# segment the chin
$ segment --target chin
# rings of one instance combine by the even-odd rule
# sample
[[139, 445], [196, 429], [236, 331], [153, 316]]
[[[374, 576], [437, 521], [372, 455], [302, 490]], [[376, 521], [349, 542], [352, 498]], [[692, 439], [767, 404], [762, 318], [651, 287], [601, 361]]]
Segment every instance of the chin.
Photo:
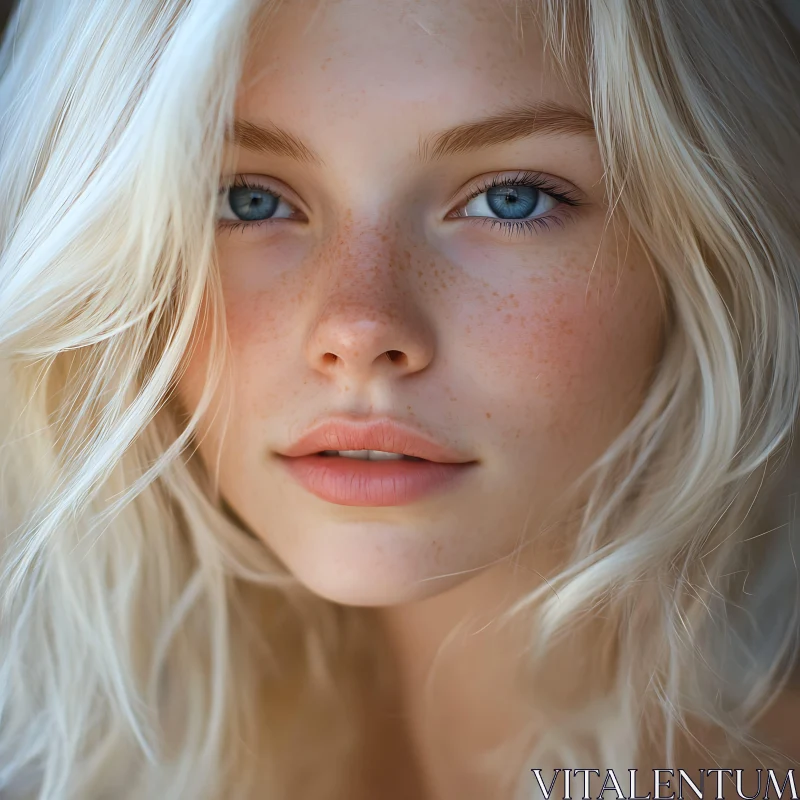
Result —
[[474, 573], [458, 574], [459, 568], [436, 563], [431, 556], [433, 539], [423, 536], [400, 536], [397, 531], [373, 530], [365, 531], [359, 525], [359, 531], [317, 530], [311, 541], [305, 541], [289, 553], [282, 553], [284, 562], [297, 579], [314, 594], [341, 605], [383, 607], [412, 602], [439, 594], [462, 582]]
[[436, 593], [429, 591], [424, 594], [412, 585], [404, 585], [397, 583], [389, 585], [378, 580], [366, 580], [344, 583], [334, 577], [316, 575], [313, 580], [300, 580], [306, 587], [317, 596], [339, 605], [359, 607], [388, 607], [406, 604]]

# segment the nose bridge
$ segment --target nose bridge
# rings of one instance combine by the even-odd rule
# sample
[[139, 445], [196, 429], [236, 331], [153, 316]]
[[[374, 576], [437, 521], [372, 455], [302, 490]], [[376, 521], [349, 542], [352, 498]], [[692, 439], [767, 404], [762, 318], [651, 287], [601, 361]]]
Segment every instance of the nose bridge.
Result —
[[375, 222], [358, 226], [348, 218], [340, 227], [335, 239], [320, 253], [324, 263], [322, 272], [329, 282], [329, 290], [334, 290], [355, 301], [363, 294], [365, 300], [369, 300], [369, 295], [382, 293], [388, 288], [395, 297], [408, 288], [403, 286], [402, 277], [409, 267], [410, 251], [401, 249], [399, 226], [391, 221]]
[[343, 314], [347, 317], [362, 316], [364, 321], [370, 320], [375, 324], [398, 324], [403, 314], [413, 313], [413, 289], [409, 280], [412, 255], [409, 243], [402, 238], [399, 224], [393, 220], [374, 221], [358, 225], [348, 219], [340, 226], [333, 241], [322, 244], [316, 258], [317, 262], [314, 268], [319, 277], [318, 290], [321, 309], [327, 314]]
[[401, 239], [398, 226], [393, 221], [356, 228], [352, 223], [342, 225], [334, 241], [320, 247], [314, 268], [319, 280], [316, 287], [317, 307], [308, 339], [307, 358], [314, 368], [327, 371], [333, 368], [352, 374], [368, 371], [390, 362], [410, 370], [419, 369], [432, 358], [432, 335], [421, 309], [417, 308], [409, 278], [411, 274], [411, 252]]

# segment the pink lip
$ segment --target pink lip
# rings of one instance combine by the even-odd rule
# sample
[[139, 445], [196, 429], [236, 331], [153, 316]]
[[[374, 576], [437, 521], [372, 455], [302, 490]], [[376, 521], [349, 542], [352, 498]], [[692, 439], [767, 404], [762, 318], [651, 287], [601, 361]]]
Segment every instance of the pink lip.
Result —
[[[387, 418], [364, 424], [333, 420], [315, 428], [278, 455], [279, 460], [295, 480], [317, 497], [335, 504], [354, 506], [390, 506], [405, 505], [450, 487], [468, 472], [477, 461], [429, 440], [411, 430]], [[320, 455], [322, 450], [377, 450], [402, 454], [426, 460], [422, 461], [392, 460], [370, 461], [352, 458]]]
[[371, 461], [335, 456], [310, 455], [292, 458], [281, 457], [281, 461], [292, 476], [311, 493], [322, 499], [335, 504], [354, 506], [397, 506], [411, 503], [425, 496], [442, 490], [464, 475], [474, 463], [440, 463], [428, 461], [415, 462], [399, 460]]

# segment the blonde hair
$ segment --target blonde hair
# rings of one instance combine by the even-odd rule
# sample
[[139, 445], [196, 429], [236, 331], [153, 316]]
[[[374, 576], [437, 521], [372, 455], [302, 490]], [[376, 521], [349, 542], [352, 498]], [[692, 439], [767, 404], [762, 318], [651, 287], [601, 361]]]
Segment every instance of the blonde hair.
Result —
[[[214, 218], [223, 147], [252, 24], [268, 24], [271, 7], [253, 0], [129, 0], [98, 3], [22, 0], [0, 48], [0, 377], [0, 789], [3, 798], [339, 798], [360, 739], [359, 692], [352, 675], [377, 657], [368, 645], [369, 613], [334, 606], [304, 591], [236, 520], [194, 454], [193, 432], [225, 370], [225, 329], [214, 255]], [[800, 121], [796, 115], [800, 67], [779, 14], [769, 3], [748, 0], [547, 0], [538, 9], [553, 63], [586, 98], [594, 116], [607, 182], [611, 222], [619, 210], [646, 248], [663, 285], [670, 326], [662, 359], [639, 413], [575, 489], [586, 492], [573, 557], [563, 572], [514, 609], [530, 612], [538, 657], [601, 605], [614, 614], [614, 682], [580, 718], [580, 740], [568, 714], [555, 721], [526, 765], [575, 764], [591, 752], [621, 771], [634, 764], [642, 708], [656, 709], [645, 732], [662, 742], [668, 763], [679, 731], [697, 722], [724, 729], [746, 744], [753, 716], [785, 682], [797, 657], [800, 598], [793, 548], [800, 536], [791, 503], [791, 439], [800, 393]], [[203, 402], [190, 418], [172, 397], [199, 318], [215, 342]]]

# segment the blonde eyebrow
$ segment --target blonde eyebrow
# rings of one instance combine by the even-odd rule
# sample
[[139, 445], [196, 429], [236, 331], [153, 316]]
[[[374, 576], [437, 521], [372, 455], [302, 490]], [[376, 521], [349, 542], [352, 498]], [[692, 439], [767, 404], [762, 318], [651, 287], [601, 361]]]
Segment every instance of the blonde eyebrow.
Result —
[[[537, 102], [507, 109], [501, 112], [430, 134], [418, 143], [417, 160], [423, 163], [454, 155], [500, 145], [535, 135], [595, 135], [595, 128], [592, 117], [578, 110], [552, 102]], [[295, 135], [270, 123], [265, 125], [236, 119], [228, 137], [228, 141], [251, 151], [263, 154], [285, 156], [304, 163], [323, 165], [322, 161], [316, 153]]]

